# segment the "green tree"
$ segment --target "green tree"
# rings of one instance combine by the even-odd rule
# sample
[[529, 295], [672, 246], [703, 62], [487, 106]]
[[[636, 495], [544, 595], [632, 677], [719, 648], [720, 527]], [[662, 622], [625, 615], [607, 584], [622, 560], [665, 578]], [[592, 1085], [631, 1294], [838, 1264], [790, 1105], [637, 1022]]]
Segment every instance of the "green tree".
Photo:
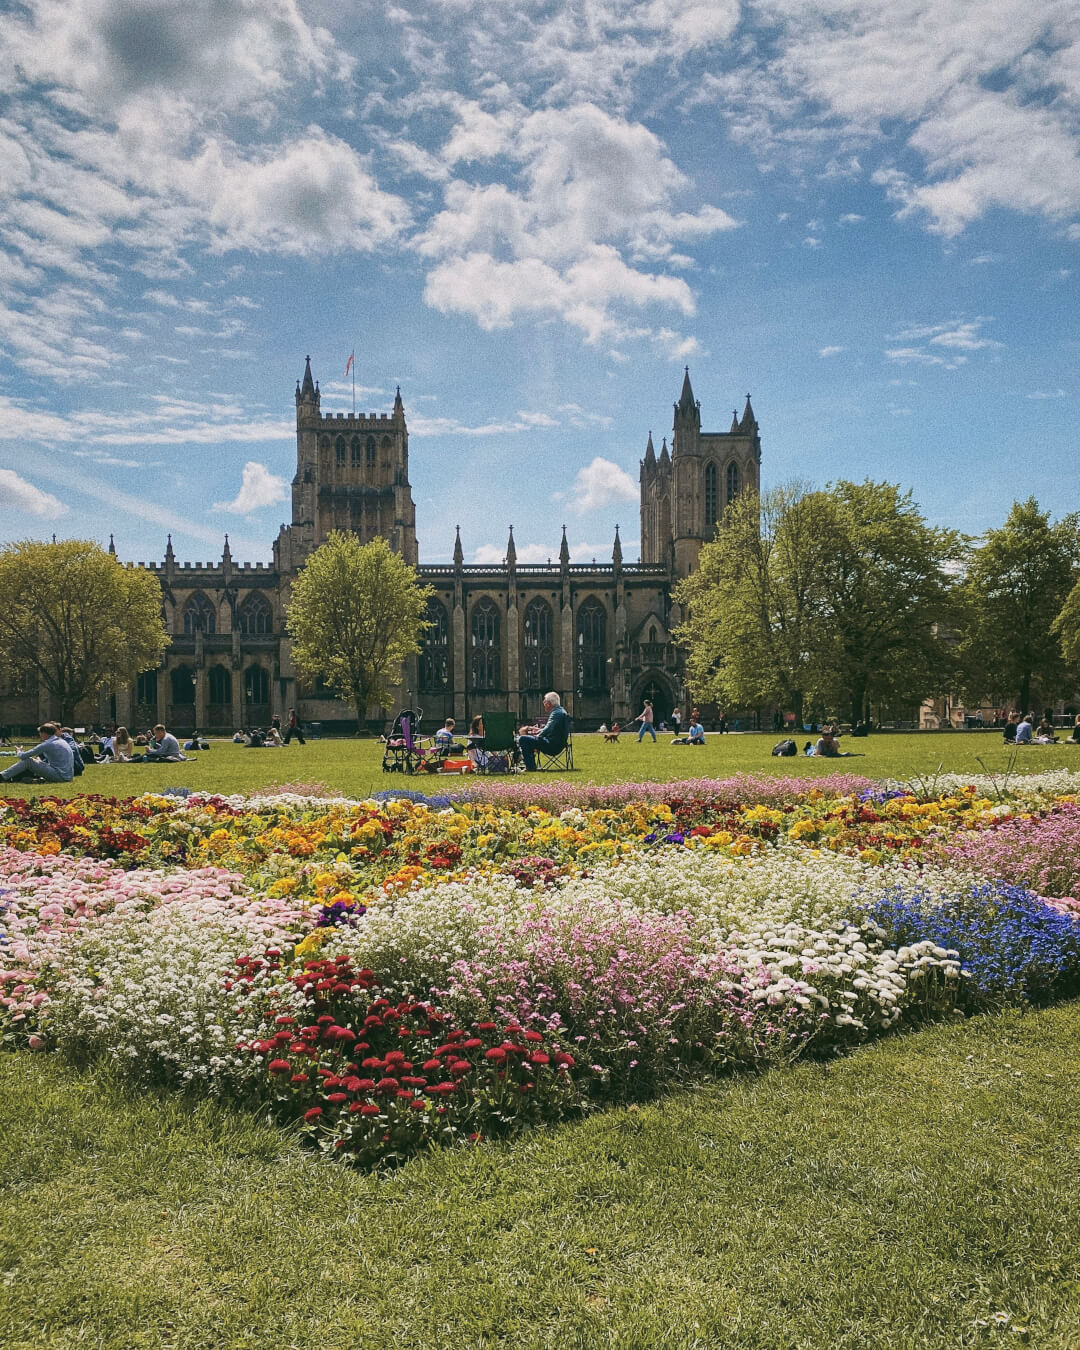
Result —
[[829, 561], [838, 544], [836, 515], [829, 496], [795, 482], [759, 496], [746, 491], [727, 507], [712, 541], [701, 550], [698, 570], [680, 584], [675, 595], [687, 615], [677, 637], [688, 648], [688, 672], [697, 694], [742, 707], [775, 701], [791, 709], [801, 725], [805, 703], [820, 693], [824, 672], [832, 667], [833, 632], [822, 620], [828, 601]]
[[1061, 611], [1055, 620], [1052, 629], [1061, 642], [1062, 652], [1072, 678], [1070, 682], [1075, 685], [1080, 664], [1080, 579], [1069, 594]]
[[0, 612], [3, 616], [0, 643], [0, 664], [8, 673], [37, 681], [57, 702], [63, 722], [73, 721], [77, 706], [107, 686], [126, 683], [157, 664], [170, 640], [161, 619], [161, 587], [154, 573], [125, 566], [93, 541], [69, 540], [49, 543], [26, 539], [0, 549]]
[[842, 480], [828, 490], [837, 515], [839, 544], [830, 561], [828, 620], [836, 636], [830, 684], [835, 705], [847, 708], [853, 724], [868, 717], [870, 702], [915, 703], [948, 687], [955, 668], [952, 644], [944, 639], [958, 615], [956, 591], [958, 572], [967, 544], [958, 532], [928, 525], [908, 494], [895, 485], [868, 481], [858, 484]]
[[420, 637], [427, 624], [424, 613], [433, 589], [420, 585], [417, 573], [378, 536], [365, 545], [353, 534], [335, 531], [313, 552], [296, 578], [287, 615], [287, 630], [292, 640], [292, 657], [298, 675], [304, 679], [322, 678], [354, 707], [359, 728], [370, 705], [390, 703], [393, 685], [400, 680], [402, 662], [420, 651]]
[[1024, 502], [1015, 502], [1003, 526], [987, 532], [981, 545], [973, 551], [964, 589], [968, 617], [960, 650], [966, 692], [973, 698], [1017, 698], [1022, 711], [1030, 711], [1036, 691], [1044, 701], [1066, 691], [1069, 673], [1063, 647], [1068, 621], [1065, 609], [1077, 580], [1080, 550], [1077, 514], [1067, 515], [1054, 525], [1032, 497]]

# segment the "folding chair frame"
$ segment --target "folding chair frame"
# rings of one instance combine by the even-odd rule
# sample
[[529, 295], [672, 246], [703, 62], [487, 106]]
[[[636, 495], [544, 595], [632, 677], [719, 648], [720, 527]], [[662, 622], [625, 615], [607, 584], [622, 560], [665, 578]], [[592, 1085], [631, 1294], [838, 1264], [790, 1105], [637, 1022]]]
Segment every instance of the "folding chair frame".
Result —
[[565, 747], [559, 751], [549, 755], [539, 744], [535, 748], [536, 771], [541, 772], [572, 772], [574, 767], [573, 762], [573, 751], [572, 732], [569, 732]]

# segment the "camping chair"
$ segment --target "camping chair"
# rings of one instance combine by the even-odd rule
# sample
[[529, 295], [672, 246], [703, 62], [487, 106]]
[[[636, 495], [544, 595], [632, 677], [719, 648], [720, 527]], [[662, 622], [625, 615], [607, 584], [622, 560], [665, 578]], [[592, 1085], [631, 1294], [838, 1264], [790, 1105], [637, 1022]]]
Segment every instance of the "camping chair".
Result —
[[475, 739], [472, 744], [474, 764], [478, 773], [506, 773], [513, 772], [520, 760], [515, 733], [515, 719], [512, 713], [492, 712], [483, 714], [484, 735], [482, 739]]
[[445, 749], [426, 747], [417, 733], [422, 720], [422, 710], [403, 709], [396, 716], [387, 737], [382, 763], [382, 772], [400, 772], [411, 774], [423, 771], [435, 772], [445, 757]]
[[566, 723], [567, 729], [566, 742], [560, 749], [546, 750], [538, 743], [535, 748], [536, 770], [542, 772], [551, 771], [555, 772], [566, 771], [573, 771], [572, 728], [568, 719]]

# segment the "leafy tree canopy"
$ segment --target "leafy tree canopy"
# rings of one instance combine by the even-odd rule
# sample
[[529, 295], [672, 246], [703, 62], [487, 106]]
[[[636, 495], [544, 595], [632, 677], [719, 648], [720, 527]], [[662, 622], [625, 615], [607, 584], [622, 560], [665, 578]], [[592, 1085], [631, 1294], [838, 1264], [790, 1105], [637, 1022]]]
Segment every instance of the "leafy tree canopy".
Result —
[[986, 534], [981, 545], [972, 552], [964, 590], [967, 617], [960, 651], [966, 692], [972, 699], [1017, 700], [1026, 712], [1037, 692], [1045, 701], [1067, 691], [1069, 672], [1062, 645], [1068, 638], [1068, 619], [1063, 609], [1077, 581], [1080, 564], [1080, 522], [1074, 513], [1053, 524], [1034, 499], [1014, 503], [1003, 526]]
[[334, 531], [310, 557], [296, 578], [287, 615], [287, 630], [292, 640], [292, 656], [298, 675], [306, 680], [321, 677], [344, 699], [353, 704], [359, 725], [370, 706], [392, 702], [392, 686], [400, 681], [402, 662], [420, 651], [420, 636], [428, 624], [424, 613], [433, 589], [420, 585], [417, 573], [380, 536], [363, 545], [354, 534]]
[[63, 721], [72, 721], [77, 706], [107, 686], [129, 682], [143, 671], [157, 665], [169, 641], [161, 616], [161, 584], [152, 572], [125, 566], [93, 541], [69, 540], [49, 543], [29, 540], [14, 543], [0, 550], [0, 612], [3, 616], [0, 662], [7, 674], [39, 682], [60, 706]]

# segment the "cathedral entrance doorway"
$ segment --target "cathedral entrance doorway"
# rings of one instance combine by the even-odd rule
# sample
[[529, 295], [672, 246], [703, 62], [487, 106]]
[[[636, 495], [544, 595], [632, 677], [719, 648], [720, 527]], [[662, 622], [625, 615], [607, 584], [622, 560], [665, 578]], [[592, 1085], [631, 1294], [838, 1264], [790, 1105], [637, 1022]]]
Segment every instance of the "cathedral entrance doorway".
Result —
[[270, 683], [268, 673], [260, 666], [253, 665], [248, 668], [244, 675], [245, 698], [245, 726], [266, 729], [269, 725], [271, 716], [270, 705]]
[[674, 699], [671, 687], [663, 676], [649, 675], [638, 687], [638, 691], [632, 699], [634, 715], [640, 712], [646, 699], [652, 702], [654, 714], [654, 721], [657, 727], [663, 722], [668, 724], [674, 707]]

